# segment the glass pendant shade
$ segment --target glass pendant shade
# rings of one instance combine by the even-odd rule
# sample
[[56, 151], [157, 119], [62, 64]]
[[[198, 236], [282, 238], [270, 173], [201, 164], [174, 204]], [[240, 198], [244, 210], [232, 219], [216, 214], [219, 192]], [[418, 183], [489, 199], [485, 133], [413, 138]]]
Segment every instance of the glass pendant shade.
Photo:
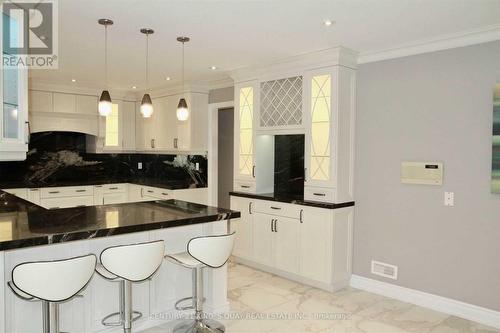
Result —
[[112, 110], [112, 103], [109, 91], [105, 90], [101, 94], [98, 106], [98, 111], [101, 116], [107, 116], [111, 114]]
[[176, 115], [177, 115], [177, 119], [180, 121], [184, 121], [188, 120], [189, 116], [189, 111], [187, 103], [185, 99], [183, 98], [181, 98], [178, 104]]
[[152, 116], [153, 112], [153, 107], [151, 98], [149, 94], [144, 94], [144, 95], [141, 102], [140, 111], [143, 117], [145, 118], [149, 118]]

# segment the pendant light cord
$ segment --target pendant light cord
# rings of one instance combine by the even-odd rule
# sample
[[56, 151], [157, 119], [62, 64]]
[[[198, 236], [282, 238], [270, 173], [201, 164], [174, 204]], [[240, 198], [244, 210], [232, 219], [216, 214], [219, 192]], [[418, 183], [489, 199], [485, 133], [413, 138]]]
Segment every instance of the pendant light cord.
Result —
[[183, 89], [182, 93], [184, 96], [185, 86], [185, 67], [184, 63], [185, 53], [184, 48], [185, 42], [182, 42], [182, 91]]
[[149, 85], [148, 81], [149, 83], [149, 34], [146, 34], [146, 92], [148, 89]]
[[107, 48], [107, 30], [108, 26], [106, 24], [105, 26], [105, 48], [104, 46], [105, 52], [104, 62], [105, 64], [105, 84], [107, 90], [108, 88], [108, 65]]

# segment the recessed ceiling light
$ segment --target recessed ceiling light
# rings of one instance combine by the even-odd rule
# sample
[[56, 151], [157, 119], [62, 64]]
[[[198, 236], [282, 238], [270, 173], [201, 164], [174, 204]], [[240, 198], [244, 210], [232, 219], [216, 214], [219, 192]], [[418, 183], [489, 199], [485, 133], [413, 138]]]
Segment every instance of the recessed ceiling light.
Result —
[[324, 22], [323, 22], [325, 26], [328, 26], [326, 27], [333, 25], [334, 21], [327, 19], [328, 20], [324, 20]]
[[215, 66], [211, 66], [210, 68], [211, 70], [215, 70], [218, 68]]
[[169, 81], [172, 79], [170, 77], [166, 77], [166, 80]]
[[132, 86], [132, 89], [137, 89], [137, 86]]
[[71, 79], [72, 82], [76, 82], [76, 79]]

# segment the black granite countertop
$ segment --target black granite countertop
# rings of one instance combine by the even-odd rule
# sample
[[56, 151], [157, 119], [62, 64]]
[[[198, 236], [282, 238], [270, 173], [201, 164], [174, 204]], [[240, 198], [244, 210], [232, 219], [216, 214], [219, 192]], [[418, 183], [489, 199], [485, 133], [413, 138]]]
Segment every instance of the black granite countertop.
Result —
[[19, 181], [5, 182], [0, 182], [0, 189], [30, 188], [60, 187], [69, 186], [80, 186], [101, 185], [105, 185], [125, 183], [148, 186], [167, 189], [171, 190], [193, 188], [200, 188], [198, 187], [188, 187], [184, 184], [180, 184], [179, 182], [144, 178], [139, 178], [139, 179], [119, 181], [109, 180], [88, 180], [84, 179], [77, 181], [63, 181], [39, 184], [28, 182]]
[[329, 203], [313, 201], [305, 200], [304, 201], [303, 196], [292, 196], [276, 195], [272, 193], [256, 194], [247, 193], [239, 192], [231, 192], [228, 194], [235, 196], [257, 199], [273, 201], [294, 204], [314, 207], [328, 209], [337, 209], [356, 205], [354, 201], [339, 203]]
[[41, 245], [96, 238], [129, 233], [225, 220], [240, 217], [240, 213], [233, 211], [177, 200], [158, 201], [72, 208], [49, 210], [9, 194], [0, 190], [0, 251]]

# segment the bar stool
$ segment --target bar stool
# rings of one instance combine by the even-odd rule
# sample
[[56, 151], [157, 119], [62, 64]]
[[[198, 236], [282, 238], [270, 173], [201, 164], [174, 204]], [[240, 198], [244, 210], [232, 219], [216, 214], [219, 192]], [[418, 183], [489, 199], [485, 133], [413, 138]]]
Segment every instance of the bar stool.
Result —
[[[175, 303], [175, 308], [180, 311], [194, 309], [195, 311], [195, 319], [184, 321], [174, 327], [173, 333], [196, 333], [225, 332], [225, 327], [220, 323], [216, 321], [206, 319], [203, 310], [203, 304], [204, 300], [203, 293], [203, 268], [207, 267], [214, 268], [222, 267], [229, 259], [234, 243], [234, 233], [214, 236], [197, 237], [190, 240], [187, 246], [187, 252], [178, 253], [164, 256], [169, 261], [192, 270], [193, 296], [181, 299]], [[192, 305], [188, 306], [181, 306], [181, 303], [192, 299]]]
[[[159, 268], [163, 260], [165, 245], [163, 240], [129, 245], [116, 246], [107, 248], [100, 253], [100, 264], [97, 265], [96, 272], [105, 279], [110, 281], [119, 283], [119, 311], [106, 316], [102, 319], [101, 323], [105, 326], [122, 326], [125, 333], [131, 333], [132, 323], [142, 317], [142, 313], [133, 310], [132, 305], [132, 283], [142, 282], [151, 278]], [[109, 320], [114, 317], [118, 317], [118, 321], [112, 322]]]
[[95, 255], [91, 254], [85, 256], [53, 261], [28, 262], [17, 265], [12, 271], [12, 279], [7, 283], [9, 287], [16, 296], [27, 301], [42, 301], [43, 325], [43, 333], [59, 333], [59, 303], [69, 301], [78, 295], [89, 283], [94, 273], [96, 265], [96, 259]]

